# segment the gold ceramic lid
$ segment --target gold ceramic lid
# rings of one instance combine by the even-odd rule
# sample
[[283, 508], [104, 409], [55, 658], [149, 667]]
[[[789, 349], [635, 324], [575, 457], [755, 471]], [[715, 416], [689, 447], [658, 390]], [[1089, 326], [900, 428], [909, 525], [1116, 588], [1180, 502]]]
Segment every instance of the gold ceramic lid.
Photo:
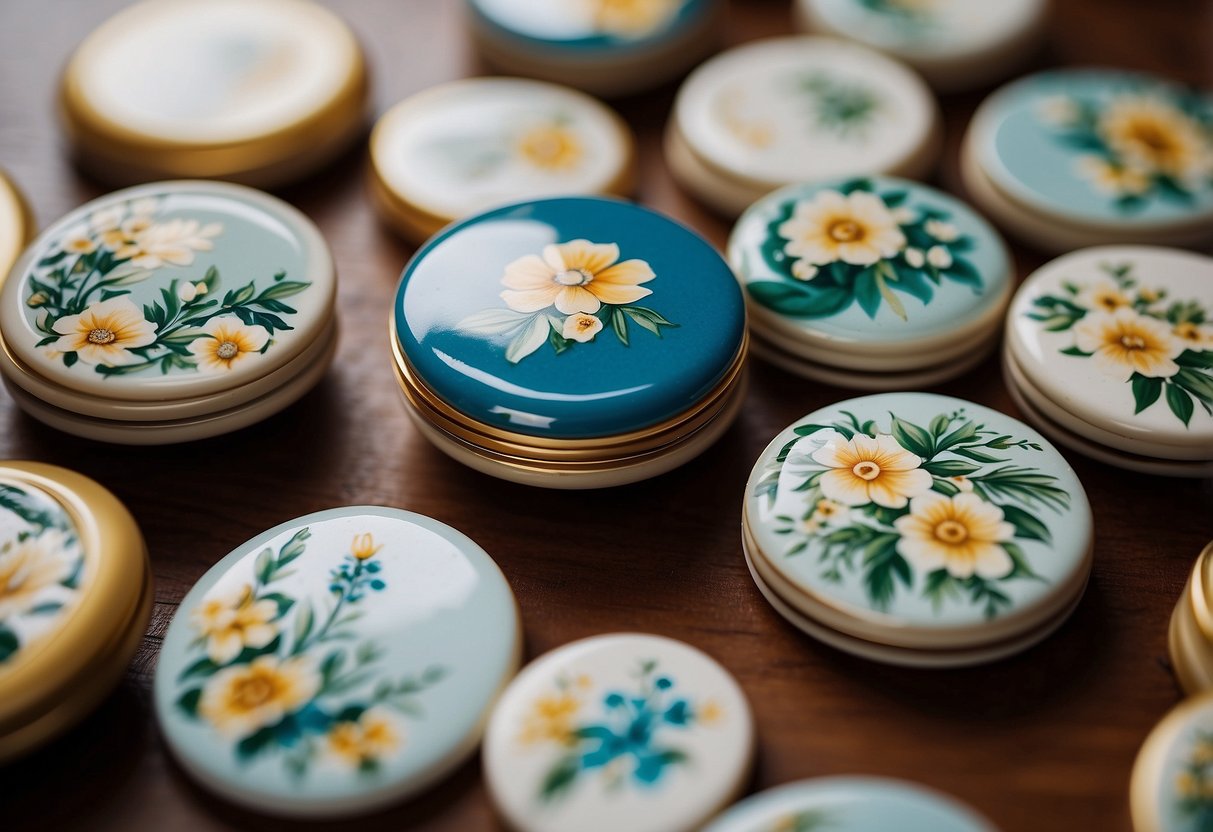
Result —
[[345, 23], [327, 9], [306, 0], [152, 0], [127, 7], [88, 36], [69, 59], [60, 83], [61, 120], [80, 160], [105, 179], [121, 183], [176, 177], [221, 178], [268, 186], [294, 178], [334, 156], [361, 131], [368, 93], [368, 78], [362, 49]]
[[35, 225], [27, 204], [15, 184], [0, 170], [0, 285], [2, 283], [26, 244], [34, 233]]
[[0, 462], [0, 760], [22, 753], [85, 714], [74, 703], [99, 701], [116, 681], [134, 651], [147, 622], [150, 595], [146, 547], [134, 519], [111, 493], [87, 477], [58, 467], [32, 462]]

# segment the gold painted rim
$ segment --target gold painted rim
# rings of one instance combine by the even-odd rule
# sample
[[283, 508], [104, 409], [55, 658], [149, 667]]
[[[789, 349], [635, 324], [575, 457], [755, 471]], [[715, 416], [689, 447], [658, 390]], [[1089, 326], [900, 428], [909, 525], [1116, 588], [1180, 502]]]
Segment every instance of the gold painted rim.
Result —
[[1195, 622], [1203, 638], [1213, 643], [1213, 607], [1210, 603], [1210, 598], [1213, 598], [1213, 541], [1204, 547], [1195, 563], [1183, 599], [1187, 601]]
[[[11, 219], [14, 247], [9, 251], [0, 246], [0, 287], [2, 287], [19, 259], [22, 252], [35, 235], [36, 225], [29, 203], [14, 181], [4, 170], [0, 168], [0, 217]], [[0, 234], [0, 243], [4, 235]]]
[[92, 658], [102, 653], [131, 626], [149, 570], [146, 546], [134, 518], [114, 495], [95, 481], [67, 469], [35, 462], [0, 462], [0, 477], [43, 492], [64, 507], [75, 526], [84, 554], [88, 576], [75, 607], [55, 630], [53, 638], [42, 638], [28, 653], [0, 672], [0, 735], [7, 734], [27, 721], [31, 714], [45, 710], [48, 702], [62, 699]]
[[1171, 709], [1148, 735], [1137, 755], [1132, 771], [1130, 782], [1130, 808], [1134, 832], [1163, 832], [1161, 807], [1158, 802], [1157, 790], [1169, 749], [1194, 714], [1213, 706], [1213, 691], [1188, 698]]

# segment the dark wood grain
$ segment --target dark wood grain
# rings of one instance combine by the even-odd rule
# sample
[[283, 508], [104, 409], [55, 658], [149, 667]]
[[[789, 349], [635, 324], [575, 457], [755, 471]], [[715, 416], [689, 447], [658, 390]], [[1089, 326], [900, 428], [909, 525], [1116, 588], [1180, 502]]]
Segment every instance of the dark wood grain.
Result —
[[[184, 592], [223, 554], [269, 526], [316, 509], [359, 503], [394, 505], [431, 515], [466, 532], [498, 560], [521, 602], [529, 657], [588, 634], [622, 630], [650, 631], [686, 640], [710, 652], [736, 674], [754, 706], [760, 743], [754, 789], [815, 775], [864, 773], [912, 778], [962, 797], [1009, 832], [1128, 831], [1127, 785], [1134, 754], [1150, 728], [1180, 696], [1166, 659], [1166, 621], [1194, 556], [1213, 535], [1213, 483], [1158, 479], [1131, 474], [1072, 457], [1094, 505], [1097, 533], [1096, 565], [1090, 589], [1072, 620], [1043, 644], [1014, 659], [972, 670], [936, 672], [888, 668], [845, 656], [801, 636], [767, 607], [747, 576], [739, 545], [739, 500], [750, 466], [772, 436], [798, 416], [854, 393], [809, 383], [757, 363], [749, 400], [736, 426], [702, 458], [657, 480], [598, 494], [547, 492], [496, 481], [458, 466], [428, 445], [407, 422], [389, 362], [382, 316], [410, 249], [379, 227], [364, 195], [365, 160], [361, 148], [322, 174], [281, 194], [315, 219], [330, 241], [340, 268], [343, 339], [334, 369], [315, 391], [286, 413], [238, 434], [193, 445], [156, 449], [117, 448], [73, 439], [27, 419], [0, 393], [0, 458], [37, 459], [78, 469], [110, 487], [135, 512], [150, 545], [156, 581], [153, 624], [123, 686], [95, 716], [52, 746], [0, 772], [0, 827], [21, 828], [169, 829], [286, 828], [218, 802], [196, 789], [167, 757], [150, 714], [149, 687], [162, 634]], [[75, 43], [125, 0], [0, 0], [0, 162], [23, 187], [44, 224], [102, 191], [65, 162], [50, 107], [58, 70]], [[1116, 65], [1152, 70], [1189, 82], [1213, 86], [1213, 3], [1196, 0], [1058, 0], [1049, 47], [1039, 63]], [[346, 16], [366, 44], [375, 73], [377, 111], [430, 84], [477, 72], [454, 0], [346, 0], [328, 3]], [[664, 171], [658, 140], [674, 93], [671, 88], [619, 104], [641, 136], [640, 198], [723, 243], [728, 226], [681, 195]], [[345, 828], [440, 830], [495, 829], [475, 760], [425, 797]], [[734, 2], [728, 31], [731, 42], [790, 30], [788, 2]], [[994, 361], [939, 389], [1016, 414]], [[957, 142], [980, 94], [946, 98], [948, 150], [940, 181], [953, 186]], [[1017, 248], [1021, 274], [1043, 262], [1039, 254]]]

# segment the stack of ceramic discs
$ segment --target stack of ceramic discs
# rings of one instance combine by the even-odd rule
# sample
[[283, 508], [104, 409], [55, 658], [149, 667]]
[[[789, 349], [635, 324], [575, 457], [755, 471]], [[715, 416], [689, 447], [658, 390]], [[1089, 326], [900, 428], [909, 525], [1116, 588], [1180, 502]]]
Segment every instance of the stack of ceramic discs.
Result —
[[1197, 559], [1183, 592], [1174, 609], [1169, 626], [1168, 640], [1172, 666], [1185, 692], [1193, 695], [1213, 688], [1213, 542], [1205, 548]]
[[203, 182], [157, 183], [117, 192], [84, 205], [48, 228], [25, 252], [0, 292], [0, 373], [18, 405], [34, 418], [68, 433], [122, 444], [159, 444], [215, 436], [262, 420], [297, 400], [320, 381], [336, 347], [335, 274], [331, 256], [317, 229], [303, 214], [272, 196], [237, 185]]
[[754, 757], [754, 727], [747, 699], [728, 671], [696, 648], [667, 638], [640, 634], [611, 634], [578, 641], [544, 655], [523, 670], [504, 692], [489, 721], [484, 740], [483, 767], [490, 796], [507, 827], [518, 832], [696, 832], [744, 789]]
[[912, 783], [873, 777], [827, 777], [792, 783], [767, 790], [738, 803], [705, 827], [702, 832], [826, 832], [832, 829], [862, 832], [993, 832], [995, 828], [971, 809], [951, 798]]
[[1200, 244], [1213, 238], [1213, 98], [1150, 76], [1111, 71], [1061, 70], [1034, 75], [1011, 83], [988, 98], [975, 113], [962, 148], [961, 171], [970, 197], [1001, 225], [1039, 248], [1060, 252], [1083, 246], [1125, 242], [1171, 245]]
[[13, 182], [0, 171], [0, 285], [3, 281], [34, 232], [34, 223], [24, 198]]
[[0, 763], [28, 752], [66, 730], [89, 714], [119, 683], [145, 632], [151, 609], [152, 591], [145, 546], [135, 521], [115, 497], [92, 480], [58, 467], [28, 462], [0, 462], [0, 658]]
[[918, 70], [934, 88], [944, 91], [970, 90], [1006, 76], [1033, 54], [1043, 37], [1049, 0], [1000, 0], [994, 3], [974, 3], [969, 0], [931, 0], [927, 2], [907, 2], [896, 0], [797, 0], [798, 19], [803, 28], [854, 40], [893, 55]]
[[789, 186], [769, 195], [747, 210], [735, 227], [729, 243], [728, 258], [747, 295], [754, 352], [792, 372], [838, 386], [866, 389], [911, 389], [936, 384], [969, 370], [994, 350], [1011, 290], [1013, 269], [1005, 246], [997, 233], [966, 205], [936, 190], [910, 181], [884, 178]]
[[724, 4], [721, 0], [650, 0], [622, 3], [612, 0], [466, 0], [471, 33], [482, 58], [501, 72], [565, 83], [597, 95], [616, 96], [632, 94], [661, 85], [687, 71], [715, 47]]
[[505, 578], [488, 554], [461, 533], [429, 518], [396, 509], [364, 506], [335, 509], [297, 518], [257, 536], [218, 562], [185, 596], [165, 635], [155, 676], [155, 710], [166, 743], [187, 772], [207, 788], [232, 801], [264, 813], [311, 818], [356, 815], [408, 798], [450, 773], [476, 750], [491, 706], [518, 666], [522, 644], [516, 602]]
[[301, 177], [338, 155], [362, 134], [368, 99], [368, 79], [362, 50], [349, 28], [331, 12], [308, 0], [158, 0], [131, 5], [90, 34], [71, 57], [60, 81], [61, 120], [76, 159], [95, 177], [117, 184], [182, 177], [220, 178], [269, 187]]
[[595, 488], [632, 482], [666, 472], [700, 454], [724, 432], [740, 409], [745, 387], [744, 362], [747, 350], [744, 300], [727, 264], [705, 239], [658, 213], [618, 200], [582, 197], [542, 200], [496, 209], [452, 226], [425, 245], [403, 271], [391, 329], [398, 376], [416, 426], [442, 451], [477, 470], [517, 482], [560, 488]]
[[923, 393], [880, 395], [845, 401], [805, 416], [776, 437], [759, 458], [747, 485], [743, 513], [743, 545], [751, 574], [764, 596], [783, 617], [813, 637], [840, 650], [885, 663], [926, 667], [948, 667], [993, 661], [1027, 649], [1053, 632], [1068, 618], [1083, 594], [1092, 563], [1092, 520], [1085, 492], [1065, 460], [1032, 429], [994, 410], [956, 399]]
[[922, 178], [933, 167], [939, 152], [940, 129], [937, 108], [929, 89], [915, 73], [898, 62], [865, 47], [828, 38], [792, 37], [755, 41], [719, 54], [696, 69], [679, 90], [665, 138], [665, 156], [672, 175], [683, 188], [723, 215], [736, 216], [765, 194], [787, 184], [877, 174]]
[[1149, 247], [1125, 246], [1080, 250], [1050, 262], [1027, 278], [1009, 307], [1003, 374], [1017, 405], [1031, 421], [1055, 441], [1102, 462], [1150, 474], [1203, 477], [1213, 474], [1213, 259], [1185, 251]]
[[393, 107], [378, 122], [371, 137], [372, 193], [383, 217], [403, 234], [420, 243], [447, 224], [498, 205], [547, 196], [579, 194], [626, 194], [631, 190], [634, 162], [634, 144], [630, 129], [612, 110], [589, 96], [566, 87], [524, 79], [480, 78], [456, 81], [427, 90]]
[[1153, 730], [1141, 748], [1133, 768], [1130, 790], [1131, 815], [1134, 832], [1197, 832], [1208, 828], [1213, 816], [1213, 693], [1207, 693], [1187, 699], [1174, 708]]

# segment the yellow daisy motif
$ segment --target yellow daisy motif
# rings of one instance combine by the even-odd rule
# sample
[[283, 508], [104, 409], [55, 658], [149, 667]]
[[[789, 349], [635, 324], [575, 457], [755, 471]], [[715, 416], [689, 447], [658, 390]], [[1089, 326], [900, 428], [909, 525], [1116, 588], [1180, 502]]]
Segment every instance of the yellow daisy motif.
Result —
[[896, 550], [923, 574], [945, 569], [954, 578], [965, 579], [975, 575], [984, 579], [997, 579], [1007, 576], [1013, 570], [1013, 561], [1000, 543], [1012, 539], [1015, 527], [1005, 521], [1002, 509], [972, 493], [961, 493], [951, 497], [930, 491], [910, 501], [910, 514], [897, 519], [894, 525], [901, 536]]
[[909, 499], [926, 493], [932, 486], [932, 476], [921, 468], [922, 459], [905, 450], [892, 435], [879, 434], [874, 438], [858, 433], [850, 440], [831, 430], [824, 445], [812, 453], [812, 459], [830, 469], [821, 477], [820, 486], [825, 497], [845, 506], [858, 506], [872, 503], [889, 508], [903, 508]]
[[652, 292], [640, 285], [655, 278], [655, 274], [647, 262], [637, 259], [618, 262], [620, 251], [615, 243], [601, 244], [579, 239], [564, 243], [545, 246], [542, 256], [528, 255], [514, 261], [506, 267], [503, 284], [508, 288], [500, 294], [510, 308], [518, 312], [531, 313], [553, 306], [564, 315], [580, 313], [592, 314], [598, 311], [603, 303], [617, 305], [634, 303]]
[[844, 515], [847, 508], [840, 503], [829, 499], [821, 499], [816, 503], [813, 519], [823, 523], [828, 523], [835, 520]]
[[203, 687], [197, 711], [220, 732], [229, 736], [247, 736], [261, 728], [277, 724], [288, 714], [300, 709], [315, 696], [320, 686], [320, 678], [311, 661], [303, 656], [283, 661], [271, 655], [255, 658], [251, 663], [231, 666], [215, 673]]
[[68, 578], [73, 567], [68, 536], [61, 531], [50, 529], [37, 536], [12, 543], [0, 550], [0, 622], [26, 613], [43, 600], [44, 591]]
[[543, 696], [536, 700], [531, 713], [525, 720], [519, 740], [523, 745], [531, 745], [545, 742], [568, 743], [573, 735], [573, 720], [582, 705], [579, 700], [571, 694], [565, 692], [549, 696]]
[[402, 731], [398, 723], [385, 709], [373, 707], [365, 711], [357, 720], [339, 722], [330, 729], [327, 737], [329, 749], [342, 761], [354, 767], [382, 761], [394, 755], [403, 745]]
[[1108, 313], [1113, 313], [1122, 308], [1132, 306], [1132, 299], [1123, 292], [1117, 282], [1107, 279], [1101, 279], [1086, 287], [1078, 296], [1081, 304], [1091, 309]]
[[1167, 175], [1181, 181], [1190, 181], [1207, 175], [1213, 168], [1213, 144], [1199, 123], [1167, 101], [1155, 96], [1136, 94], [1120, 95], [1111, 100], [1100, 115], [1098, 129], [1110, 148], [1130, 166]]
[[577, 313], [566, 318], [562, 328], [562, 336], [567, 339], [583, 343], [591, 341], [603, 327], [601, 320], [596, 316], [583, 313]]
[[1186, 350], [1199, 351], [1213, 351], [1213, 326], [1199, 324], [1192, 322], [1186, 322], [1175, 325], [1171, 333], [1183, 345]]
[[263, 648], [278, 635], [278, 628], [273, 622], [278, 614], [278, 606], [273, 600], [255, 600], [252, 587], [246, 584], [233, 591], [208, 597], [193, 612], [192, 621], [200, 636], [205, 639], [207, 656], [214, 662], [221, 665], [232, 661], [246, 648]]
[[1127, 382], [1134, 372], [1150, 378], [1168, 378], [1180, 371], [1175, 359], [1186, 349], [1182, 341], [1172, 337], [1170, 328], [1165, 322], [1140, 314], [1129, 308], [1120, 308], [1114, 314], [1098, 313], [1085, 316], [1074, 326], [1075, 344], [1082, 351], [1092, 353], [1095, 364], [1108, 375]]
[[229, 371], [249, 357], [259, 355], [269, 340], [269, 332], [260, 325], [246, 325], [236, 316], [223, 316], [210, 319], [202, 328], [206, 335], [193, 340], [188, 349], [196, 357], [199, 369], [204, 372], [216, 373]]
[[80, 361], [94, 365], [120, 366], [139, 362], [141, 358], [129, 351], [133, 348], [148, 346], [155, 341], [156, 326], [145, 319], [142, 311], [125, 296], [91, 304], [82, 314], [61, 317], [53, 324], [53, 330], [62, 336], [49, 347], [59, 353], [76, 353]]
[[590, 0], [595, 27], [600, 31], [623, 37], [634, 38], [646, 36], [665, 26], [677, 14], [684, 0]]
[[517, 149], [523, 160], [534, 167], [547, 171], [562, 172], [575, 168], [584, 156], [581, 143], [573, 131], [562, 125], [555, 123], [548, 123], [533, 127], [525, 132], [519, 139]]
[[96, 239], [90, 234], [88, 226], [84, 224], [80, 224], [71, 228], [64, 232], [60, 245], [62, 249], [70, 254], [89, 254], [96, 250], [98, 244]]
[[906, 239], [895, 218], [881, 199], [873, 193], [857, 191], [847, 195], [834, 191], [823, 191], [812, 199], [798, 203], [791, 217], [779, 226], [778, 235], [787, 241], [785, 248], [786, 254], [814, 265], [823, 265], [838, 261], [856, 265], [870, 265], [897, 255], [906, 245]]

